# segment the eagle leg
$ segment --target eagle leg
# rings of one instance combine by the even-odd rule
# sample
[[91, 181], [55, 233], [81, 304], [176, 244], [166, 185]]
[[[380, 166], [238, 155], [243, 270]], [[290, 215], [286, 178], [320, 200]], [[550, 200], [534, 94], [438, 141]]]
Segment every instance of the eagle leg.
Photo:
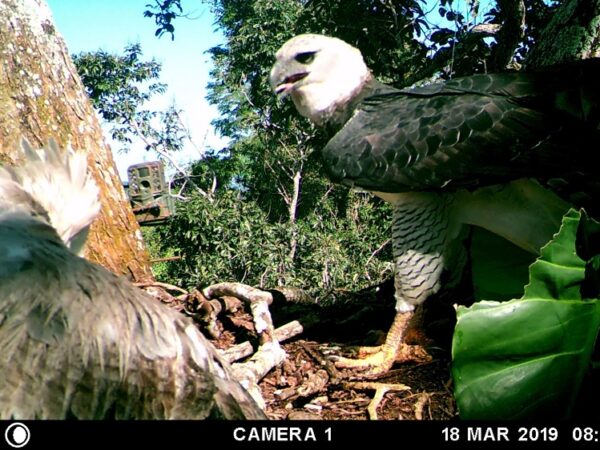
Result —
[[394, 362], [406, 362], [410, 361], [425, 362], [432, 360], [429, 355], [421, 346], [413, 345], [408, 345], [403, 342], [410, 320], [413, 315], [413, 311], [407, 312], [398, 312], [395, 317], [386, 337], [386, 341], [383, 345], [376, 347], [358, 347], [356, 351], [360, 359], [356, 359], [341, 357], [334, 358], [336, 367], [360, 370], [364, 375], [371, 376], [377, 376], [385, 373], [390, 370]]
[[404, 342], [409, 323], [414, 314], [414, 309], [442, 287], [442, 276], [445, 270], [450, 269], [450, 275], [447, 279], [448, 285], [454, 285], [461, 276], [466, 258], [461, 236], [464, 230], [460, 222], [455, 221], [453, 214], [454, 196], [450, 194], [426, 193], [406, 193], [385, 196], [394, 206], [392, 225], [392, 240], [395, 262], [395, 281], [396, 315], [388, 333], [384, 344], [379, 348], [362, 348], [357, 351], [358, 356], [366, 355], [363, 359], [336, 358], [336, 366], [340, 368], [351, 368], [365, 371], [367, 375], [379, 375], [388, 371], [395, 362], [420, 361], [431, 361], [430, 357], [422, 347], [409, 345]]

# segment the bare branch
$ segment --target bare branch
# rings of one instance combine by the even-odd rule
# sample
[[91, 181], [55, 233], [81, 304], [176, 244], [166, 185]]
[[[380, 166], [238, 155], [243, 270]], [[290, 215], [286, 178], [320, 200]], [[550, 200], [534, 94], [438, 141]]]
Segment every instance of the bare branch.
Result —
[[[169, 261], [181, 260], [182, 258], [182, 256], [172, 256], [168, 257], [164, 257], [152, 259], [149, 261], [152, 263], [164, 262]], [[186, 293], [188, 292], [186, 291], [185, 291]]]
[[289, 222], [292, 227], [290, 241], [290, 247], [288, 255], [291, 261], [295, 259], [298, 241], [298, 231], [296, 226], [297, 212], [301, 186], [302, 174], [302, 164], [301, 167], [295, 174], [293, 178], [293, 192], [291, 200], [289, 204]]
[[375, 382], [350, 382], [346, 383], [343, 383], [344, 388], [348, 389], [367, 390], [375, 390], [375, 394], [367, 409], [370, 420], [378, 420], [377, 408], [383, 399], [386, 393], [390, 391], [404, 391], [412, 389], [409, 386], [402, 384], [385, 383]]
[[493, 37], [497, 35], [501, 28], [500, 24], [482, 23], [474, 26], [470, 29], [470, 33], [478, 35], [481, 35], [485, 37]]
[[[239, 360], [252, 354], [254, 350], [250, 342], [247, 341], [229, 348], [221, 352], [222, 356], [230, 363]], [[287, 340], [300, 334], [303, 332], [303, 326], [297, 321], [292, 321], [274, 330], [274, 337], [280, 342]]]
[[149, 287], [160, 287], [165, 289], [179, 292], [183, 294], [188, 294], [188, 291], [177, 286], [171, 284], [160, 282], [144, 282], [140, 283], [133, 283], [134, 286], [142, 288]]
[[381, 251], [391, 242], [391, 238], [390, 238], [388, 239], [387, 239], [374, 251], [372, 253], [365, 263], [365, 265], [368, 265], [373, 258]]

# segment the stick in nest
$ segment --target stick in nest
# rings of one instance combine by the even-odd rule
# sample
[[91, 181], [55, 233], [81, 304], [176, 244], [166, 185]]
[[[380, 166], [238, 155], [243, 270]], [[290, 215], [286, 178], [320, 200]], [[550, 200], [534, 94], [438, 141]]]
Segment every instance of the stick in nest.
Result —
[[383, 399], [386, 393], [390, 391], [404, 391], [412, 389], [408, 386], [403, 384], [397, 383], [364, 382], [347, 382], [342, 384], [343, 387], [347, 389], [368, 390], [375, 390], [375, 393], [367, 408], [370, 420], [378, 420], [377, 408]]

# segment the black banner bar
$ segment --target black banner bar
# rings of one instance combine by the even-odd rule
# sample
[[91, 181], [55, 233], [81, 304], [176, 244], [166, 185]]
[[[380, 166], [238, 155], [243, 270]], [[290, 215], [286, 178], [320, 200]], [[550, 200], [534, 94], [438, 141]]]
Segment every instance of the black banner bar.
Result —
[[422, 448], [449, 449], [468, 448], [479, 449], [496, 448], [525, 449], [534, 448], [553, 449], [600, 448], [600, 424], [563, 422], [549, 423], [434, 421], [262, 421], [251, 422], [167, 421], [111, 422], [89, 421], [0, 421], [0, 449], [22, 448], [27, 449], [84, 449], [91, 446], [110, 450], [118, 448], [158, 448], [171, 449], [176, 448], [201, 449], [266, 449], [317, 448], [322, 449], [346, 447], [367, 450], [386, 448], [391, 444], [399, 448], [412, 444]]

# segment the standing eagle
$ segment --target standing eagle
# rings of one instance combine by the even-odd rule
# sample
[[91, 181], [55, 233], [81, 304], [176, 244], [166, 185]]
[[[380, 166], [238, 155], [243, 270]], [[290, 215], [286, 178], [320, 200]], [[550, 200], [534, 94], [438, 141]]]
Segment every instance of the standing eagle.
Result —
[[297, 36], [285, 43], [278, 53], [269, 78], [275, 93], [281, 96], [290, 94], [299, 113], [335, 133], [319, 154], [331, 180], [370, 191], [393, 205], [392, 241], [395, 264], [396, 317], [382, 347], [364, 349], [368, 356], [361, 360], [342, 358], [336, 363], [342, 367], [354, 367], [375, 375], [387, 371], [395, 361], [410, 358], [412, 351], [402, 341], [415, 307], [440, 289], [443, 282], [453, 286], [462, 276], [466, 255], [462, 240], [467, 225], [480, 226], [511, 241], [522, 248], [535, 253], [555, 232], [568, 205], [540, 184], [557, 177], [578, 177], [589, 172], [592, 149], [599, 141], [600, 60], [583, 61], [532, 73], [508, 73], [475, 75], [418, 88], [397, 89], [374, 80], [359, 50], [336, 38], [308, 34]]
[[100, 419], [104, 418], [171, 419], [225, 418], [230, 419], [262, 419], [266, 416], [249, 395], [232, 376], [230, 367], [197, 329], [192, 321], [146, 294], [125, 280], [78, 256], [83, 247], [89, 226], [99, 211], [98, 188], [86, 172], [87, 159], [84, 153], [62, 152], [53, 144], [38, 153], [24, 141], [25, 164], [18, 168], [0, 167], [0, 419]]

